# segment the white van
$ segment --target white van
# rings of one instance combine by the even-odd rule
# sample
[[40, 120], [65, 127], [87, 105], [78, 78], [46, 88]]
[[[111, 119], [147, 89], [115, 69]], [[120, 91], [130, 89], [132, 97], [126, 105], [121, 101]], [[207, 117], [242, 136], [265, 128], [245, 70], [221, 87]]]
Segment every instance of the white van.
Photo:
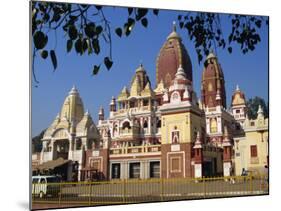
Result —
[[32, 195], [37, 196], [38, 196], [41, 198], [43, 198], [45, 196], [57, 196], [59, 193], [60, 188], [59, 181], [60, 183], [60, 178], [56, 176], [46, 176], [41, 175], [37, 176], [32, 176]]

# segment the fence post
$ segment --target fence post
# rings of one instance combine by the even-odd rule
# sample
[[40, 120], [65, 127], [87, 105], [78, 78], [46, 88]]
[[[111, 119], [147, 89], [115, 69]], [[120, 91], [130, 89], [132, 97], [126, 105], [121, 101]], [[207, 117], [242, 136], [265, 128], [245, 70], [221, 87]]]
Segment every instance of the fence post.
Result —
[[253, 191], [253, 178], [251, 174], [249, 175], [250, 179], [250, 192], [252, 195]]
[[62, 189], [61, 185], [62, 187], [62, 182], [60, 182], [59, 185], [59, 206], [61, 203]]
[[165, 200], [164, 199], [164, 179], [162, 178], [160, 178], [161, 192], [161, 201]]
[[35, 183], [32, 183], [32, 194], [31, 192], [32, 196], [32, 204], [34, 202], [35, 198]]
[[203, 182], [204, 194], [204, 198], [206, 198], [206, 181], [204, 175], [203, 178]]
[[89, 182], [89, 203], [88, 201], [89, 205], [91, 205], [91, 197], [92, 193], [91, 182]]
[[127, 202], [126, 201], [126, 181], [124, 178], [123, 183], [123, 203]]

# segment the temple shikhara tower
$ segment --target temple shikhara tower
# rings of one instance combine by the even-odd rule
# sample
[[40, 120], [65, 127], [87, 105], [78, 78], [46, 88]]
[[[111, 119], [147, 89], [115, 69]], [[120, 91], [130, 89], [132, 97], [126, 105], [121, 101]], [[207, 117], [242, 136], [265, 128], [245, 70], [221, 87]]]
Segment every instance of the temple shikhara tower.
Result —
[[[268, 164], [268, 119], [265, 118], [260, 106], [257, 119], [251, 120], [247, 117], [246, 97], [242, 90], [237, 86], [233, 93], [229, 109], [227, 105], [224, 72], [219, 59], [213, 51], [205, 58], [201, 84], [201, 96], [196, 95], [193, 85], [192, 61], [177, 31], [174, 23], [172, 31], [167, 37], [159, 52], [156, 62], [156, 83], [153, 87], [144, 63], [136, 67], [129, 87], [120, 85], [120, 93], [108, 100], [108, 107], [100, 107], [98, 114], [98, 122], [94, 123], [89, 112], [85, 110], [77, 89], [73, 87], [65, 99], [60, 112], [46, 131], [42, 140], [43, 146], [41, 153], [33, 153], [33, 170], [34, 174], [39, 172], [62, 175], [65, 180], [72, 181], [124, 179], [138, 178], [142, 179], [153, 178], [199, 178], [205, 176], [220, 176], [241, 175], [242, 168], [259, 172]], [[109, 110], [109, 116], [105, 117], [105, 110]]]

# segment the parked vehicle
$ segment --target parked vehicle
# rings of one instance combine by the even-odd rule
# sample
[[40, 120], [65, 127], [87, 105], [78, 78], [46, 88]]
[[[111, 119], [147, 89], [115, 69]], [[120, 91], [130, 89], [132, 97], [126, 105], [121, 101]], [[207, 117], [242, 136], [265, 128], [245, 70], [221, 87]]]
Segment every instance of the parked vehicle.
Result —
[[39, 176], [32, 176], [32, 195], [37, 196], [38, 196], [41, 198], [45, 197], [46, 196], [58, 196], [60, 189], [60, 184], [59, 186], [60, 178], [56, 176], [45, 176], [41, 175]]

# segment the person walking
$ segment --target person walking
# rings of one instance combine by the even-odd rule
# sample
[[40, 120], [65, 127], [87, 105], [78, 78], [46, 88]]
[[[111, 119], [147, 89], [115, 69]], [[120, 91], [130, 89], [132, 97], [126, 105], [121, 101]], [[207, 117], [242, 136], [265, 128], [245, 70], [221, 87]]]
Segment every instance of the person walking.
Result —
[[234, 173], [234, 169], [231, 165], [230, 170], [230, 184], [235, 184]]
[[244, 183], [245, 182], [247, 174], [247, 170], [246, 172], [245, 168], [242, 168], [242, 172], [241, 175], [243, 178]]

